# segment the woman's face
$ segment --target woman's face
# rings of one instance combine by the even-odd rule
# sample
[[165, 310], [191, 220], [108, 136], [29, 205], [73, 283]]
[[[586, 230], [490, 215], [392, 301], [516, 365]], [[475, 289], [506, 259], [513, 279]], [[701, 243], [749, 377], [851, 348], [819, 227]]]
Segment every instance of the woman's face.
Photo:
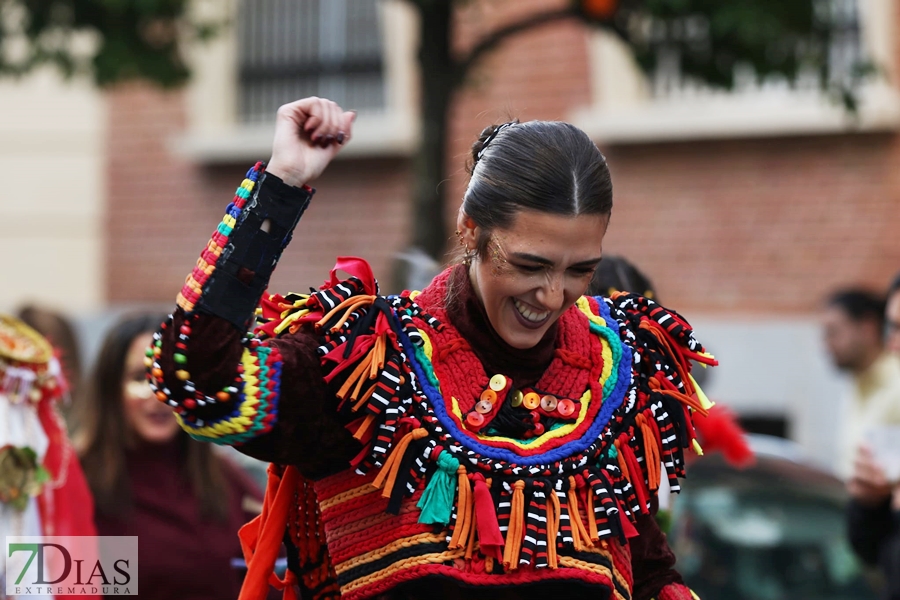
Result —
[[[551, 326], [586, 290], [601, 257], [602, 242], [609, 220], [608, 215], [585, 215], [570, 217], [529, 210], [518, 212], [510, 228], [493, 230], [485, 255], [474, 259], [469, 271], [476, 294], [482, 302], [492, 326], [502, 339], [514, 348], [525, 349], [535, 346]], [[480, 230], [469, 217], [461, 213], [459, 223], [462, 241], [469, 248], [475, 248]]]
[[168, 442], [175, 438], [180, 428], [170, 407], [158, 401], [150, 388], [146, 378], [146, 368], [144, 364], [145, 351], [152, 341], [152, 334], [145, 333], [134, 338], [128, 350], [122, 384], [125, 420], [131, 432], [144, 443], [159, 444]]

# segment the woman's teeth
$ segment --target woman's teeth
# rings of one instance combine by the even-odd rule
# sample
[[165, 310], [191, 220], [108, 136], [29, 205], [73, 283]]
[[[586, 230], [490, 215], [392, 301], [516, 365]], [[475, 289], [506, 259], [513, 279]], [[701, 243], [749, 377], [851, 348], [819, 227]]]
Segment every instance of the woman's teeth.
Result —
[[514, 298], [514, 304], [518, 312], [528, 321], [537, 323], [543, 321], [550, 315], [550, 311], [540, 312], [536, 312], [532, 310], [526, 305], [518, 300]]

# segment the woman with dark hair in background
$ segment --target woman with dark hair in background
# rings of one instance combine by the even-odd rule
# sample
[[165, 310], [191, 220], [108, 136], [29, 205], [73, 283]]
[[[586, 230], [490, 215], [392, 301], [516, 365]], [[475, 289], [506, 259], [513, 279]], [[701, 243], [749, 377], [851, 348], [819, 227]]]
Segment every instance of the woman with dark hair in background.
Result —
[[[662, 477], [677, 487], [686, 448], [697, 447], [689, 416], [708, 407], [689, 374], [689, 358], [715, 365], [683, 320], [644, 297], [626, 293], [613, 300], [583, 296], [597, 267], [612, 206], [612, 185], [605, 158], [585, 133], [566, 123], [533, 121], [488, 127], [474, 146], [471, 176], [457, 222], [462, 261], [441, 273], [422, 292], [380, 297], [370, 268], [362, 259], [340, 258], [326, 285], [311, 294], [263, 295], [273, 269], [314, 192], [307, 184], [321, 174], [351, 133], [353, 114], [324, 99], [308, 98], [279, 108], [271, 162], [251, 168], [178, 298], [178, 307], [155, 338], [150, 380], [159, 399], [175, 409], [184, 428], [197, 438], [234, 446], [253, 457], [273, 461], [263, 514], [240, 534], [251, 564], [241, 598], [259, 598], [270, 581], [288, 591], [299, 585], [305, 598], [616, 598], [688, 600], [693, 596], [673, 569], [674, 559], [651, 514]], [[289, 572], [278, 582], [270, 574], [280, 541], [287, 544]]]
[[78, 405], [79, 417], [78, 444], [80, 456], [94, 499], [98, 534], [105, 536], [138, 536], [139, 552], [138, 574], [141, 598], [215, 598], [228, 599], [236, 597], [240, 584], [239, 572], [231, 567], [231, 560], [241, 556], [236, 530], [252, 516], [242, 509], [244, 497], [262, 498], [251, 482], [238, 469], [218, 456], [210, 445], [196, 442], [183, 432], [171, 411], [157, 401], [146, 379], [146, 352], [152, 341], [152, 332], [158, 327], [159, 315], [131, 316], [120, 321], [108, 332]]

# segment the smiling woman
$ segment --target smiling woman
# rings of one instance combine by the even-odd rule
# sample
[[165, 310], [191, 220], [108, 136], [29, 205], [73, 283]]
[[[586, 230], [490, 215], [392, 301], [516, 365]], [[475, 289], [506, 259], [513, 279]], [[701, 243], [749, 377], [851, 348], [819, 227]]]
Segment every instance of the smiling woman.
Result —
[[[181, 425], [195, 438], [228, 445], [272, 463], [264, 514], [240, 532], [250, 567], [241, 598], [259, 598], [270, 583], [282, 590], [299, 585], [305, 598], [592, 598], [690, 600], [691, 594], [672, 567], [675, 561], [652, 516], [662, 477], [677, 491], [685, 447], [697, 447], [690, 416], [710, 406], [690, 375], [690, 359], [715, 365], [681, 317], [638, 295], [622, 294], [609, 298], [583, 296], [599, 263], [612, 205], [612, 184], [604, 156], [584, 133], [569, 124], [550, 122], [509, 123], [486, 129], [474, 147], [471, 178], [457, 223], [464, 260], [441, 273], [423, 291], [381, 297], [370, 268], [362, 259], [340, 257], [326, 285], [309, 294], [263, 295], [273, 269], [314, 192], [308, 186], [350, 138], [354, 116], [326, 99], [307, 98], [279, 108], [271, 162], [252, 167], [178, 298], [178, 307], [155, 336], [149, 369], [154, 394], [174, 410]], [[280, 541], [286, 544], [290, 570], [282, 579], [271, 574]]]

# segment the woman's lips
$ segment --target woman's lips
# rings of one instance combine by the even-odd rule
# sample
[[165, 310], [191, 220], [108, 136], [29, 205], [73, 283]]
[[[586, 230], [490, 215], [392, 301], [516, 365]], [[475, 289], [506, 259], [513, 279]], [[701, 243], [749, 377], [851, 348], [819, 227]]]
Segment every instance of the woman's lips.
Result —
[[513, 311], [519, 323], [524, 327], [530, 329], [538, 329], [544, 326], [551, 315], [551, 311], [547, 311], [542, 313], [534, 310], [528, 305], [514, 298], [512, 299], [513, 307]]

